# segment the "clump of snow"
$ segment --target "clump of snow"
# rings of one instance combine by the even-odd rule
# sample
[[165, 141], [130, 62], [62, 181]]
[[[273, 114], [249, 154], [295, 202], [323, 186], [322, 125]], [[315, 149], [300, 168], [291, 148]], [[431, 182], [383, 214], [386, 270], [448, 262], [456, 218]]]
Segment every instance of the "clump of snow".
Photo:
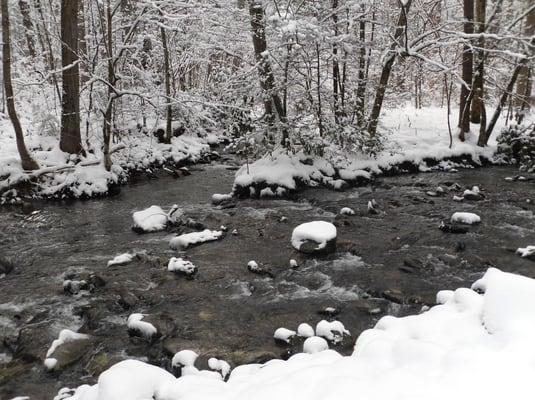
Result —
[[142, 320], [146, 315], [139, 313], [134, 313], [129, 316], [127, 320], [127, 326], [128, 330], [137, 332], [149, 339], [153, 337], [157, 334], [157, 330], [155, 326], [150, 323]]
[[209, 368], [220, 373], [223, 379], [224, 379], [230, 374], [231, 368], [229, 363], [223, 360], [222, 360], [212, 357], [213, 358], [209, 358], [208, 363]]
[[63, 329], [59, 334], [58, 339], [55, 339], [52, 343], [46, 354], [46, 357], [44, 361], [44, 366], [49, 370], [54, 369], [58, 362], [56, 358], [51, 357], [58, 348], [64, 344], [77, 340], [85, 340], [89, 339], [89, 335], [74, 332], [68, 329]]
[[453, 199], [454, 201], [461, 202], [464, 200], [464, 197], [459, 196], [455, 195], [454, 194]]
[[340, 214], [343, 215], [355, 215], [355, 211], [352, 209], [348, 207], [344, 207], [340, 210]]
[[113, 259], [107, 262], [107, 266], [109, 267], [117, 265], [125, 265], [129, 263], [133, 260], [134, 255], [129, 253], [124, 253], [114, 257]]
[[291, 268], [295, 268], [294, 269], [299, 267], [299, 266], [298, 262], [294, 259], [290, 259], [289, 264]]
[[292, 330], [282, 327], [277, 329], [274, 333], [274, 339], [284, 342], [289, 343], [291, 338], [295, 336], [296, 332]]
[[518, 248], [516, 251], [517, 254], [524, 258], [530, 257], [535, 255], [535, 246], [528, 246], [524, 248]]
[[324, 249], [328, 241], [336, 239], [337, 235], [336, 227], [331, 223], [323, 221], [315, 221], [313, 222], [305, 223], [298, 226], [293, 230], [291, 241], [292, 245], [295, 249], [299, 250], [302, 244], [307, 241], [312, 241], [318, 244], [316, 248], [318, 250]]
[[169, 244], [172, 249], [186, 249], [192, 245], [198, 244], [206, 242], [218, 240], [222, 237], [223, 233], [222, 231], [214, 231], [207, 229], [200, 232], [194, 232], [180, 235], [171, 239]]
[[232, 194], [213, 194], [212, 197], [212, 202], [215, 206], [216, 205], [220, 204], [226, 201], [228, 201], [232, 199]]
[[195, 361], [199, 357], [197, 353], [191, 350], [181, 350], [174, 355], [172, 359], [172, 366], [175, 367], [189, 367], [194, 366]]
[[328, 343], [324, 338], [316, 336], [311, 336], [306, 339], [303, 344], [303, 351], [304, 353], [313, 354], [324, 351], [329, 349], [329, 347]]
[[187, 275], [191, 275], [196, 274], [197, 268], [194, 264], [187, 260], [180, 258], [173, 257], [169, 260], [168, 267], [168, 271], [173, 272], [179, 272], [183, 273]]
[[46, 358], [43, 364], [47, 370], [53, 370], [56, 366], [58, 362], [59, 361], [55, 358]]
[[481, 218], [476, 214], [467, 212], [455, 212], [451, 217], [451, 222], [455, 222], [465, 224], [476, 224], [481, 222]]
[[297, 333], [300, 337], [303, 337], [308, 338], [314, 336], [315, 334], [313, 327], [306, 323], [302, 323], [298, 326]]
[[344, 326], [340, 321], [334, 321], [330, 322], [325, 320], [321, 320], [316, 326], [316, 335], [324, 338], [334, 343], [342, 342], [344, 335], [350, 335], [350, 333]]
[[146, 209], [139, 211], [133, 213], [133, 220], [134, 222], [133, 229], [144, 232], [154, 232], [164, 230], [169, 222], [175, 221], [177, 217], [181, 215], [177, 205], [173, 205], [168, 214], [159, 206], [154, 205]]

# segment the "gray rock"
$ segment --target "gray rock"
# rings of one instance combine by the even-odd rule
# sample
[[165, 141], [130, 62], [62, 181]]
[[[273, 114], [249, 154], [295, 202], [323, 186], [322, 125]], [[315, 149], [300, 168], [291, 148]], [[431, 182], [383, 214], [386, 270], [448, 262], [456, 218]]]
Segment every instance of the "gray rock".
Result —
[[334, 253], [336, 250], [336, 238], [333, 239], [326, 242], [325, 248], [318, 249], [319, 243], [311, 240], [307, 240], [302, 243], [299, 248], [300, 252], [311, 255], [322, 255]]

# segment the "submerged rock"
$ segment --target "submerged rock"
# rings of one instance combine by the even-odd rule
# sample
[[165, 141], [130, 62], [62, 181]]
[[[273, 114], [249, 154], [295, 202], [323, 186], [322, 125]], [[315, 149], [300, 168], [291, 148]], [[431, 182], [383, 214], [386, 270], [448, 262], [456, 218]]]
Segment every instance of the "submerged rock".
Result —
[[0, 256], [0, 274], [7, 274], [13, 271], [14, 267], [14, 265], [12, 261]]

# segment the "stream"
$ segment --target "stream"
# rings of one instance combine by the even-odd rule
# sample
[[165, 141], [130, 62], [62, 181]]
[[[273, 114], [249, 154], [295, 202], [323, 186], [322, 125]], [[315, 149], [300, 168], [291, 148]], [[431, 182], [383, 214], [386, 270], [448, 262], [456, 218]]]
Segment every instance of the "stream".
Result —
[[[535, 278], [535, 263], [514, 254], [516, 248], [535, 244], [535, 194], [533, 182], [507, 182], [504, 178], [518, 174], [512, 166], [462, 170], [457, 173], [436, 172], [377, 178], [371, 185], [338, 192], [322, 189], [306, 189], [293, 200], [239, 200], [231, 209], [211, 205], [211, 194], [229, 192], [235, 175], [230, 161], [191, 167], [192, 175], [176, 179], [162, 174], [158, 180], [139, 179], [126, 186], [114, 197], [84, 201], [36, 202], [32, 213], [22, 213], [19, 208], [0, 208], [0, 255], [16, 262], [14, 270], [0, 279], [0, 400], [24, 395], [34, 399], [52, 399], [60, 388], [95, 383], [102, 370], [125, 358], [135, 358], [168, 368], [174, 352], [189, 348], [201, 354], [200, 362], [214, 355], [236, 365], [288, 356], [300, 349], [300, 344], [279, 345], [273, 339], [273, 333], [279, 326], [295, 330], [302, 321], [312, 325], [334, 316], [324, 310], [330, 306], [353, 336], [332, 348], [351, 355], [356, 336], [386, 314], [401, 316], [418, 312], [426, 305], [434, 305], [437, 290], [468, 286], [490, 266]], [[167, 245], [174, 232], [170, 231], [139, 235], [131, 230], [133, 212], [155, 204], [167, 209], [176, 203], [187, 216], [213, 230], [225, 225], [229, 230], [223, 239], [193, 247], [182, 253], [199, 268], [194, 280], [168, 272], [164, 261], [179, 254]], [[327, 256], [309, 257], [299, 254], [289, 245], [293, 227], [312, 220], [334, 221], [338, 230], [338, 252]], [[64, 327], [94, 336], [89, 349], [72, 348], [71, 363], [59, 371], [47, 372], [42, 363], [48, 348]], [[154, 318], [163, 336], [153, 343], [127, 334], [126, 320], [131, 313], [144, 313]], [[457, 210], [480, 214], [482, 222], [464, 234], [443, 233], [437, 226]], [[486, 196], [484, 201], [459, 203], [452, 200], [455, 191], [434, 198], [425, 193], [457, 182], [463, 189], [478, 185]], [[94, 290], [71, 294], [63, 292], [64, 279], [84, 279], [92, 274], [101, 282]], [[149, 256], [126, 265], [107, 267], [107, 261], [124, 252], [139, 252]], [[246, 269], [251, 259], [272, 272], [273, 277], [255, 275]], [[369, 214], [366, 205], [372, 198], [379, 204], [379, 214]], [[352, 207], [357, 215], [338, 216], [341, 207]], [[290, 268], [289, 259], [296, 259], [300, 267]]]

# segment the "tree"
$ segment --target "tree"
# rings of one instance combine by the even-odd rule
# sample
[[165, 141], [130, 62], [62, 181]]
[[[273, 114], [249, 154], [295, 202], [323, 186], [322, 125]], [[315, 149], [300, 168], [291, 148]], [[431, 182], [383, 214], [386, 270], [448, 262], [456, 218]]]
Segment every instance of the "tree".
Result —
[[28, 50], [29, 55], [33, 58], [35, 57], [35, 45], [33, 35], [33, 25], [32, 20], [30, 14], [30, 8], [28, 2], [25, 0], [19, 0], [19, 7], [22, 17], [22, 22], [25, 29], [25, 32]]
[[[521, 68], [518, 78], [516, 88], [515, 106], [517, 110], [517, 122], [521, 123], [524, 117], [530, 109], [533, 103], [533, 99], [531, 96], [534, 78], [533, 73], [533, 67], [527, 64]], [[528, 38], [535, 35], [535, 7], [532, 5], [530, 10], [527, 16], [524, 28], [524, 35]]]
[[164, 77], [166, 97], [166, 120], [165, 143], [171, 143], [172, 133], [172, 117], [171, 94], [171, 77], [170, 58], [168, 46], [168, 42], [165, 28], [162, 23], [160, 27], [161, 38], [163, 51], [164, 65]]
[[63, 91], [61, 99], [62, 106], [61, 123], [60, 146], [60, 150], [73, 154], [85, 154], [81, 143], [80, 124], [80, 98], [79, 94], [80, 88], [79, 60], [78, 53], [78, 34], [79, 30], [78, 23], [79, 7], [78, 0], [61, 0], [61, 42], [62, 64], [62, 87]]
[[475, 6], [476, 16], [476, 31], [479, 35], [477, 43], [477, 49], [475, 53], [476, 63], [476, 69], [473, 77], [472, 88], [474, 92], [473, 98], [471, 104], [471, 115], [470, 120], [474, 123], [481, 123], [482, 111], [484, 108], [483, 96], [484, 92], [484, 62], [485, 56], [484, 52], [485, 40], [484, 36], [486, 15], [486, 0], [476, 0]]
[[35, 170], [39, 168], [38, 164], [31, 156], [26, 147], [22, 128], [15, 108], [14, 94], [11, 77], [11, 48], [9, 11], [8, 0], [1, 0], [1, 11], [2, 33], [3, 43], [2, 47], [3, 55], [3, 73], [4, 87], [6, 98], [6, 103], [9, 117], [13, 125], [16, 137], [16, 142], [21, 161], [22, 168], [25, 170]]
[[[459, 129], [460, 127], [459, 137], [461, 141], [465, 141], [465, 134], [469, 132], [470, 128], [470, 113], [465, 111], [465, 109], [470, 110], [470, 99], [471, 85], [473, 77], [473, 54], [470, 43], [466, 42], [463, 46], [462, 61], [462, 79], [465, 83], [461, 86], [459, 106]], [[474, 0], [463, 0], [463, 13], [464, 17], [463, 28], [465, 34], [470, 35], [474, 32], [473, 22], [474, 16]]]

